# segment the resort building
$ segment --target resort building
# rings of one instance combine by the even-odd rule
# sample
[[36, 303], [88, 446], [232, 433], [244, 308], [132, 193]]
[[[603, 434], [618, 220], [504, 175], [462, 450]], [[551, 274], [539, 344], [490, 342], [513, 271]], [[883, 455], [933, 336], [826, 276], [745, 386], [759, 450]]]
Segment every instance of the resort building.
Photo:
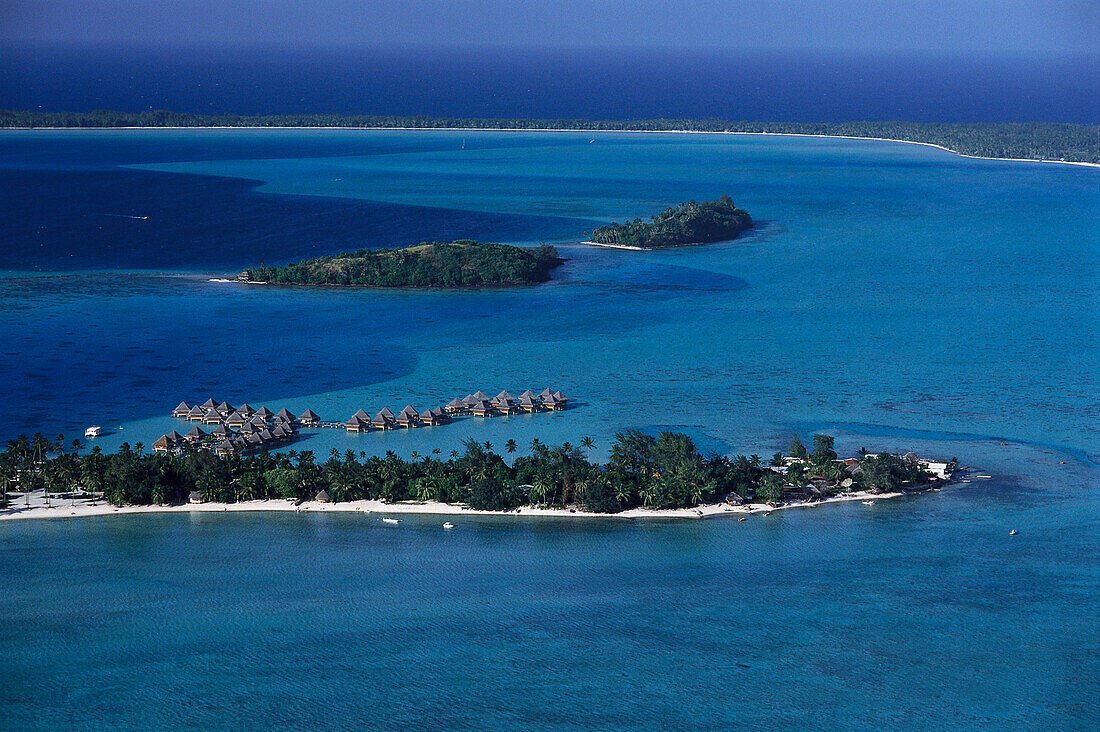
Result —
[[419, 415], [416, 409], [408, 404], [396, 417], [395, 422], [399, 427], [410, 428], [417, 426], [419, 419]]
[[539, 405], [532, 394], [528, 391], [521, 396], [518, 403], [520, 409], [527, 413], [533, 413], [538, 411]]
[[464, 404], [462, 400], [454, 397], [445, 407], [446, 412], [451, 414], [460, 413], [467, 409], [467, 405]]
[[192, 504], [199, 504], [205, 502], [202, 494], [198, 490], [190, 492], [188, 501]]
[[285, 408], [281, 408], [274, 418], [275, 423], [284, 422], [293, 423], [297, 418]]
[[371, 421], [371, 425], [373, 428], [385, 430], [386, 429], [391, 429], [394, 425], [393, 419], [388, 417], [384, 413], [385, 410], [379, 412]]
[[215, 453], [220, 456], [226, 456], [235, 453], [237, 450], [236, 446], [228, 439], [225, 439], [219, 442], [215, 448]]
[[192, 443], [201, 442], [207, 435], [201, 428], [196, 426], [188, 432], [184, 439], [188, 442]]
[[218, 413], [215, 409], [210, 409], [205, 414], [202, 420], [204, 424], [220, 424], [222, 420], [222, 415]]
[[189, 421], [197, 421], [202, 422], [205, 412], [201, 407], [196, 405], [189, 410], [187, 417]]
[[227, 416], [234, 411], [233, 407], [226, 402], [223, 401], [214, 408], [223, 418]]
[[218, 424], [210, 433], [214, 438], [224, 439], [230, 436], [230, 431], [224, 425]]
[[187, 418], [189, 411], [190, 413], [191, 408], [186, 402], [182, 402], [172, 411], [172, 416], [176, 418]]
[[202, 403], [201, 408], [204, 413], [210, 410], [215, 409], [217, 405], [213, 399], [209, 399]]
[[472, 407], [471, 411], [475, 416], [486, 417], [494, 416], [495, 411], [489, 401], [483, 400], [476, 403], [475, 407]]
[[225, 425], [234, 429], [239, 429], [246, 423], [248, 416], [243, 414], [239, 409], [227, 417], [225, 421]]
[[262, 406], [255, 412], [253, 416], [259, 419], [265, 423], [270, 421], [275, 415], [266, 408]]
[[309, 427], [316, 427], [321, 421], [319, 416], [311, 410], [307, 409], [299, 418], [299, 422], [302, 426]]
[[370, 424], [357, 415], [352, 416], [345, 424], [345, 426], [348, 432], [365, 432], [370, 430]]
[[235, 410], [246, 419], [250, 418], [256, 411], [251, 406], [246, 403]]

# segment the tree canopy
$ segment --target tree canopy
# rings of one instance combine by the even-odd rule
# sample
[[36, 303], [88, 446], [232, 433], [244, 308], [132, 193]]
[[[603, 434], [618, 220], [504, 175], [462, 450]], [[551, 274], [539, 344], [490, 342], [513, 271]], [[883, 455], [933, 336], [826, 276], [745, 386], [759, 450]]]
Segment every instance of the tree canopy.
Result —
[[593, 242], [646, 249], [658, 249], [728, 240], [732, 239], [752, 226], [752, 220], [748, 213], [737, 207], [727, 194], [714, 201], [699, 203], [692, 201], [668, 208], [654, 216], [647, 222], [639, 218], [622, 224], [616, 223], [595, 229], [590, 236]]

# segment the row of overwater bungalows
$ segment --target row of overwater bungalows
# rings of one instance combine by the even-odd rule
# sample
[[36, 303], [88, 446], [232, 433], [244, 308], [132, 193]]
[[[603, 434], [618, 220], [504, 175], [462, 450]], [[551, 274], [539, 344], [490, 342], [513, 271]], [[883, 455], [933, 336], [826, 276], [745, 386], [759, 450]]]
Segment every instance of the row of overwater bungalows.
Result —
[[318, 426], [320, 419], [311, 409], [297, 417], [285, 408], [274, 413], [262, 406], [257, 410], [246, 404], [235, 408], [226, 402], [216, 403], [212, 398], [205, 403], [192, 406], [182, 401], [172, 412], [173, 417], [201, 423], [205, 426], [213, 425], [213, 429], [207, 431], [197, 425], [184, 436], [175, 431], [162, 436], [152, 444], [156, 452], [176, 452], [188, 445], [197, 449], [210, 449], [221, 456], [274, 446], [279, 443], [288, 442], [296, 437], [298, 427]]
[[481, 391], [459, 398], [452, 399], [445, 407], [421, 410], [409, 405], [395, 415], [389, 408], [384, 408], [372, 417], [361, 408], [344, 425], [349, 432], [361, 432], [399, 428], [409, 428], [440, 425], [450, 421], [453, 416], [471, 415], [486, 417], [501, 415], [563, 410], [569, 399], [561, 392], [548, 389], [537, 395], [528, 389], [516, 398], [504, 390], [492, 398]]

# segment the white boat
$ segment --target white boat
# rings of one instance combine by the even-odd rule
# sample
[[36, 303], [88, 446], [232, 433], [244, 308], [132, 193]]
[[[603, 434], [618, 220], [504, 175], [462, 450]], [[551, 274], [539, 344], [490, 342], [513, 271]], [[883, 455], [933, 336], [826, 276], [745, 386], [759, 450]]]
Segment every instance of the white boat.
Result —
[[1018, 532], [1014, 529], [1012, 530], [1011, 530], [1009, 535], [1012, 536], [1017, 535]]
[[103, 430], [101, 426], [95, 425], [96, 426], [91, 426], [86, 429], [84, 435], [87, 438], [95, 438], [103, 435], [104, 434]]
[[873, 500], [865, 500], [861, 502], [864, 505], [872, 505], [876, 502]]
[[394, 524], [400, 524], [402, 520], [400, 519], [385, 517], [381, 519], [383, 523]]
[[446, 529], [450, 529], [454, 528], [455, 525], [451, 522], [447, 521], [442, 524], [443, 528]]

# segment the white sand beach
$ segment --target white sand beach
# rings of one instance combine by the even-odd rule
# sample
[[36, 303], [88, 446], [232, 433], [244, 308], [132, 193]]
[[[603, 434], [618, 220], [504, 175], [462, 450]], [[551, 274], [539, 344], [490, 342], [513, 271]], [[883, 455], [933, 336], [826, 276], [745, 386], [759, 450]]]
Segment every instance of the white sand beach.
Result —
[[69, 500], [53, 496], [48, 507], [40, 491], [27, 496], [9, 494], [9, 506], [0, 510], [0, 521], [24, 519], [56, 519], [116, 515], [166, 513], [289, 512], [323, 512], [376, 514], [380, 516], [404, 514], [410, 515], [528, 517], [582, 519], [586, 518], [621, 519], [699, 519], [719, 516], [740, 517], [792, 508], [810, 508], [832, 503], [890, 499], [906, 494], [900, 493], [872, 494], [868, 492], [846, 494], [814, 502], [796, 501], [773, 507], [758, 504], [735, 506], [726, 503], [702, 505], [690, 508], [663, 510], [637, 508], [617, 513], [597, 513], [571, 509], [525, 506], [509, 511], [472, 510], [462, 505], [436, 502], [407, 502], [390, 504], [374, 500], [328, 503], [313, 501], [298, 503], [291, 499], [256, 500], [233, 503], [210, 502], [174, 505], [136, 505], [117, 507], [98, 499], [95, 503], [88, 499]]

